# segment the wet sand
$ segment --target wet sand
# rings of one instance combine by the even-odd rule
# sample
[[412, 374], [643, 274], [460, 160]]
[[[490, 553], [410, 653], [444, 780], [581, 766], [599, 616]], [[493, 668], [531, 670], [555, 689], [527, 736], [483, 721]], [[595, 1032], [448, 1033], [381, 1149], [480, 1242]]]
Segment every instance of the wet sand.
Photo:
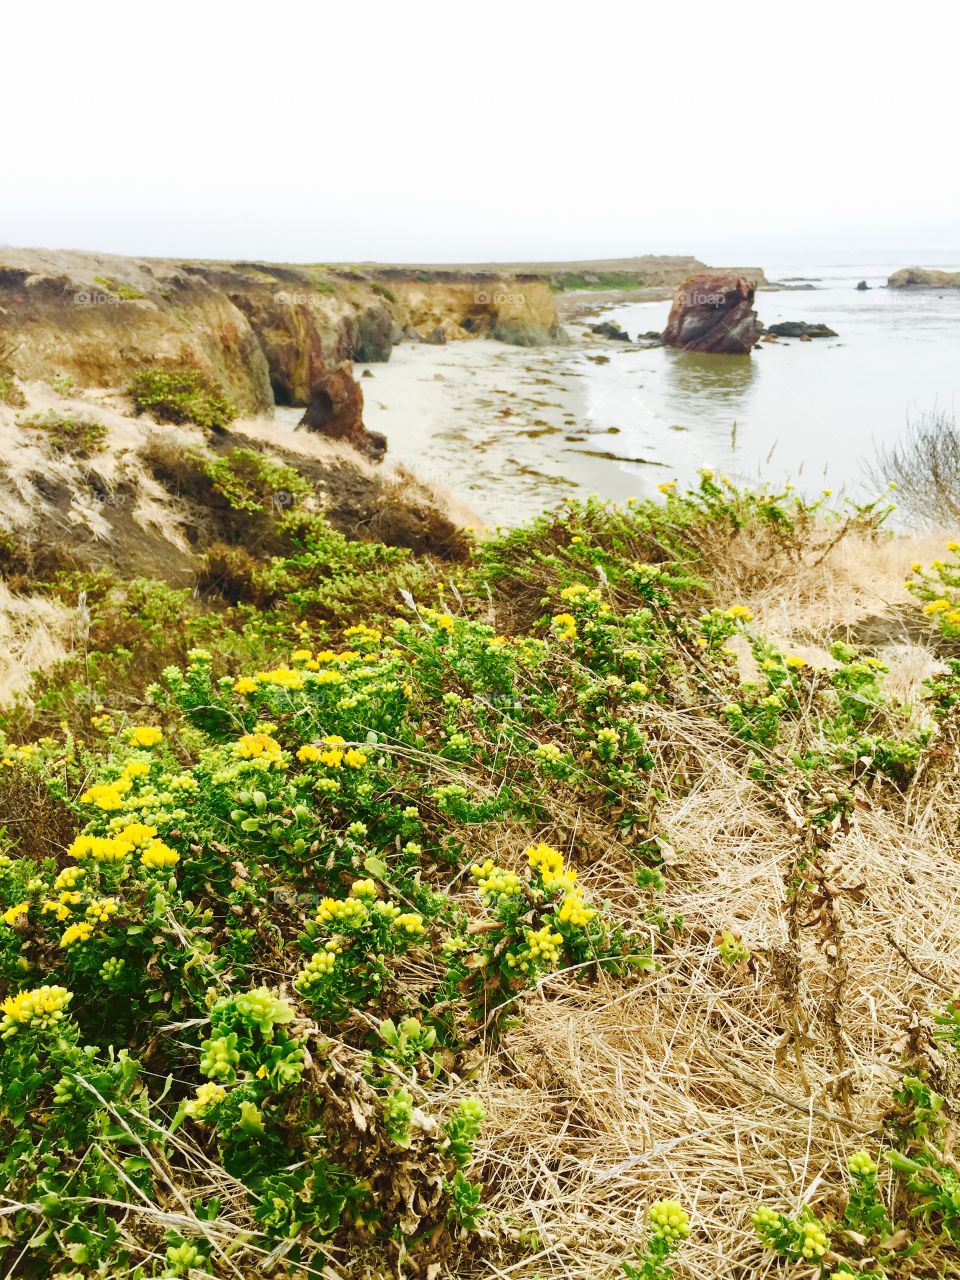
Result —
[[586, 394], [583, 363], [602, 348], [574, 345], [543, 348], [521, 348], [479, 339], [438, 346], [405, 343], [396, 347], [388, 363], [354, 366], [365, 396], [365, 425], [388, 436], [389, 456], [408, 465], [420, 476], [463, 497], [488, 524], [514, 524], [562, 501], [565, 497], [595, 491], [625, 499], [635, 488], [616, 460], [602, 455], [616, 453], [617, 431], [584, 429]]

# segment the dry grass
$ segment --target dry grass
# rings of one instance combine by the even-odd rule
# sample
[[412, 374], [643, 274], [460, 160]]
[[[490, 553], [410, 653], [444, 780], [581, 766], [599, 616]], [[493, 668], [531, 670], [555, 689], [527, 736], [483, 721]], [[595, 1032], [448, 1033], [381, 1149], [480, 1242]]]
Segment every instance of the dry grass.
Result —
[[[507, 1229], [534, 1224], [540, 1242], [521, 1263], [505, 1252], [502, 1263], [512, 1276], [606, 1277], [615, 1274], [632, 1241], [642, 1238], [645, 1207], [661, 1196], [679, 1197], [693, 1213], [694, 1232], [677, 1274], [702, 1280], [764, 1276], [777, 1270], [757, 1244], [749, 1219], [759, 1200], [791, 1211], [839, 1186], [845, 1156], [877, 1139], [908, 1031], [960, 977], [954, 934], [960, 895], [956, 846], [960, 789], [952, 776], [917, 788], [897, 814], [878, 807], [860, 811], [829, 853], [848, 979], [840, 1008], [834, 999], [828, 939], [812, 918], [800, 929], [799, 992], [787, 981], [790, 934], [785, 887], [794, 865], [797, 834], [733, 764], [722, 761], [663, 816], [663, 831], [684, 858], [668, 879], [664, 908], [683, 916], [687, 928], [653, 971], [629, 982], [602, 977], [587, 991], [559, 974], [523, 1001], [523, 1020], [486, 1059], [478, 1092], [489, 1108], [484, 1161], [494, 1223]], [[720, 927], [739, 931], [755, 957], [745, 972], [724, 966], [709, 941]], [[613, 890], [608, 869], [602, 882], [586, 867], [582, 879], [595, 891]], [[837, 1050], [830, 1029], [836, 1016], [843, 1031]], [[503, 1275], [494, 1261], [476, 1271]]]
[[67, 652], [74, 613], [59, 602], [44, 597], [14, 594], [0, 580], [0, 702], [5, 702], [29, 685], [31, 672], [48, 668]]
[[[876, 1151], [907, 1042], [924, 1044], [939, 1088], [955, 1108], [960, 1104], [960, 1081], [937, 1075], [944, 1066], [929, 1038], [931, 1012], [960, 982], [955, 930], [960, 903], [960, 778], [939, 761], [904, 793], [868, 794], [820, 857], [821, 878], [793, 923], [789, 894], [801, 837], [788, 809], [744, 777], [743, 764], [704, 718], [645, 707], [661, 735], [706, 763], [693, 787], [660, 807], [658, 829], [677, 853], [661, 903], [667, 916], [683, 916], [685, 931], [659, 951], [657, 969], [625, 980], [601, 974], [588, 988], [570, 975], [552, 975], [520, 1002], [522, 1016], [500, 1044], [488, 1043], [476, 1089], [488, 1108], [483, 1157], [493, 1225], [514, 1242], [533, 1226], [537, 1239], [495, 1249], [471, 1274], [597, 1280], [618, 1275], [620, 1262], [643, 1236], [646, 1207], [660, 1197], [680, 1198], [693, 1215], [693, 1233], [675, 1269], [689, 1280], [753, 1280], [785, 1273], [772, 1254], [760, 1248], [750, 1222], [759, 1201], [793, 1213], [807, 1200], [828, 1204], [841, 1190], [846, 1157], [861, 1146]], [[902, 538], [839, 547], [815, 567], [800, 566], [792, 577], [743, 598], [783, 641], [805, 636], [817, 661], [831, 662], [823, 647], [837, 632], [910, 601], [902, 586], [905, 566], [943, 545]], [[629, 859], [610, 846], [605, 859], [579, 867], [585, 889], [623, 911], [637, 898]], [[891, 690], [909, 703], [938, 661], [925, 645], [899, 639], [886, 648]], [[724, 966], [711, 940], [723, 928], [739, 934], [753, 955], [744, 969]], [[960, 1276], [960, 1263], [946, 1259], [943, 1276]]]

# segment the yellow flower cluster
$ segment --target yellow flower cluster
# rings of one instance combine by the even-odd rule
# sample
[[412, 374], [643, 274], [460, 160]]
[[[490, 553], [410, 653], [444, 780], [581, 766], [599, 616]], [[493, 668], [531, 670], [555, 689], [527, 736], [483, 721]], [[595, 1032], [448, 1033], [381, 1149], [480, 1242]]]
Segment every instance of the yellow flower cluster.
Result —
[[674, 1241], [685, 1238], [690, 1235], [689, 1219], [686, 1212], [678, 1201], [670, 1199], [663, 1199], [652, 1203], [649, 1212], [651, 1234], [665, 1240]]
[[87, 835], [77, 836], [67, 850], [68, 854], [78, 861], [89, 859], [95, 862], [121, 862], [139, 850], [141, 866], [154, 868], [172, 866], [179, 862], [180, 855], [157, 838], [157, 828], [134, 821], [110, 836], [106, 837]]
[[111, 917], [117, 914], [118, 906], [115, 898], [109, 897], [99, 900], [95, 900], [88, 905], [85, 912], [87, 919], [95, 923], [107, 923]]
[[110, 783], [95, 784], [81, 795], [81, 803], [92, 804], [104, 811], [116, 810], [122, 807], [124, 794], [129, 791], [131, 785], [129, 781], [122, 778]]
[[561, 613], [552, 616], [552, 622], [557, 638], [563, 641], [571, 640], [575, 638], [577, 634], [576, 620], [570, 613]]
[[140, 856], [140, 864], [146, 868], [162, 869], [176, 865], [180, 859], [180, 854], [159, 840], [154, 840], [149, 843]]
[[127, 736], [132, 745], [144, 748], [151, 748], [160, 744], [164, 738], [162, 732], [159, 728], [152, 726], [134, 727]]
[[798, 1224], [802, 1237], [801, 1253], [804, 1258], [809, 1260], [821, 1258], [826, 1252], [829, 1246], [829, 1237], [819, 1221], [808, 1221]]
[[0, 1038], [9, 1039], [22, 1026], [32, 1026], [42, 1029], [50, 1029], [65, 1016], [66, 1007], [72, 999], [72, 993], [64, 987], [55, 985], [45, 985], [7, 998], [0, 1007], [3, 1016], [0, 1022]]
[[601, 603], [603, 599], [601, 591], [597, 588], [591, 588], [581, 583], [577, 583], [563, 589], [560, 593], [560, 598], [567, 602], [582, 603]]
[[186, 1103], [184, 1107], [185, 1114], [195, 1118], [202, 1118], [208, 1109], [222, 1101], [226, 1096], [226, 1088], [213, 1082], [206, 1082], [196, 1087], [195, 1098]]
[[345, 629], [344, 636], [359, 644], [378, 644], [382, 637], [381, 630], [367, 626], [366, 624], [361, 623]]
[[87, 921], [82, 921], [70, 925], [65, 929], [61, 937], [59, 945], [62, 948], [68, 948], [74, 945], [85, 943], [93, 933], [93, 925]]
[[577, 874], [575, 869], [566, 867], [560, 851], [544, 843], [540, 843], [525, 850], [530, 867], [538, 873], [545, 888], [549, 891], [565, 891], [565, 895], [556, 915], [557, 923], [583, 927], [596, 917], [596, 910], [586, 905], [576, 884]]
[[531, 869], [539, 873], [544, 886], [548, 890], [572, 889], [576, 880], [576, 871], [571, 868], [565, 868], [563, 856], [560, 851], [544, 843], [539, 843], [524, 850]]
[[304, 688], [304, 679], [301, 673], [285, 666], [281, 666], [273, 670], [257, 672], [253, 678], [256, 684], [294, 690], [298, 690]]
[[556, 915], [557, 921], [562, 924], [568, 924], [578, 927], [583, 927], [590, 923], [596, 916], [596, 910], [587, 906], [577, 892], [567, 894], [563, 900]]
[[737, 604], [732, 606], [725, 611], [723, 616], [728, 619], [734, 621], [750, 622], [753, 618], [752, 612], [747, 606]]
[[395, 929], [412, 936], [422, 933], [424, 929], [422, 918], [414, 912], [399, 912], [392, 918], [392, 923]]
[[355, 769], [364, 768], [368, 761], [367, 754], [354, 748], [347, 748], [345, 739], [335, 735], [322, 739], [324, 750], [314, 744], [306, 744], [297, 750], [297, 758], [302, 762], [319, 762], [331, 768], [338, 768], [342, 765]]
[[328, 941], [323, 948], [312, 955], [294, 981], [294, 987], [303, 992], [309, 992], [310, 988], [319, 984], [329, 977], [334, 971], [336, 963], [336, 957], [342, 950], [334, 941]]
[[235, 745], [236, 752], [242, 759], [255, 759], [270, 762], [282, 760], [282, 747], [267, 731], [256, 731], [252, 733], [244, 734]]
[[525, 947], [517, 953], [509, 952], [504, 956], [508, 966], [527, 973], [534, 971], [538, 967], [553, 968], [559, 960], [563, 941], [562, 935], [554, 931], [550, 925], [544, 925], [539, 930], [524, 929]]
[[56, 899], [45, 899], [41, 905], [42, 914], [53, 914], [58, 922], [62, 922], [68, 919], [72, 910], [82, 902], [83, 896], [80, 892], [68, 889], [61, 891]]
[[3, 912], [2, 919], [6, 924], [11, 926], [15, 925], [19, 917], [26, 914], [29, 910], [30, 906], [30, 901], [27, 901], [16, 904]]
[[74, 839], [67, 851], [68, 855], [79, 861], [89, 858], [93, 861], [101, 862], [122, 861], [133, 852], [134, 845], [126, 839], [119, 836], [107, 837], [80, 835]]
[[488, 858], [481, 864], [474, 864], [470, 869], [470, 874], [476, 881], [484, 902], [488, 905], [501, 895], [517, 895], [523, 892], [523, 886], [519, 877], [514, 873], [497, 866]]
[[327, 897], [322, 900], [315, 917], [317, 924], [341, 923], [348, 925], [362, 924], [368, 919], [369, 915], [367, 908], [359, 898], [355, 897], [340, 900]]

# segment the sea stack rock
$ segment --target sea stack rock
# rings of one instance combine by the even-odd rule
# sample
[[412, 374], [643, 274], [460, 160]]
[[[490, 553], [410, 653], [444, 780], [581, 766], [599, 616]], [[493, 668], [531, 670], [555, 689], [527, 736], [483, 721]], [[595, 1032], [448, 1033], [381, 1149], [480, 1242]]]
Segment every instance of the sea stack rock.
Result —
[[888, 279], [887, 284], [889, 288], [960, 288], [960, 273], [920, 267], [903, 268], [892, 274]]
[[382, 434], [368, 431], [363, 424], [363, 394], [359, 383], [353, 378], [351, 364], [345, 361], [319, 379], [312, 389], [308, 406], [297, 427], [348, 443], [375, 461], [381, 460], [386, 452], [386, 439]]
[[764, 329], [753, 308], [755, 289], [753, 284], [741, 275], [726, 273], [703, 273], [689, 276], [676, 292], [662, 340], [665, 345], [687, 350], [729, 354], [748, 354], [757, 343]]

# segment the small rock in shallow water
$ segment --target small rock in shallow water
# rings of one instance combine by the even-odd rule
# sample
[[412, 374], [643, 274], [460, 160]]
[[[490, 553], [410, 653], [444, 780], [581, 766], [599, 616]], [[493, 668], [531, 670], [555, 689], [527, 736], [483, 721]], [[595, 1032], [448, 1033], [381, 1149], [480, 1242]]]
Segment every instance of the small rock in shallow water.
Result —
[[803, 321], [783, 321], [766, 327], [764, 334], [765, 339], [768, 335], [774, 335], [778, 337], [795, 337], [803, 339], [808, 339], [826, 337], [838, 337], [837, 333], [824, 324], [820, 323], [810, 323]]

